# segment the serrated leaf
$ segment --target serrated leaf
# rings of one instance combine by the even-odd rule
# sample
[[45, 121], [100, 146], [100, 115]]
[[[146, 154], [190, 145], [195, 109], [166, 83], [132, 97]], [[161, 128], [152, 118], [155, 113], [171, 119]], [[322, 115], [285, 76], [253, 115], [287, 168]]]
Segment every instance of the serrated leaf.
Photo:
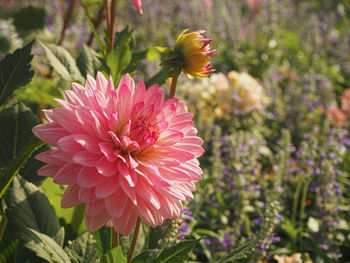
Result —
[[155, 258], [157, 257], [157, 253], [155, 253], [155, 250], [148, 250], [146, 251], [145, 251], [133, 258], [132, 263], [149, 263], [154, 262]]
[[123, 74], [123, 72], [130, 63], [132, 59], [132, 54], [130, 44], [132, 40], [132, 32], [127, 31], [126, 33], [121, 34], [119, 38], [117, 38], [118, 45], [117, 45], [116, 49], [108, 53], [106, 60], [106, 63], [110, 70], [112, 77], [117, 85]]
[[10, 97], [15, 90], [29, 83], [33, 76], [34, 72], [31, 68], [30, 63], [33, 57], [31, 53], [32, 46], [34, 42], [30, 42], [29, 44], [22, 48], [18, 49], [12, 54], [8, 54], [4, 59], [0, 61], [0, 106], [4, 104]]
[[34, 165], [40, 168], [40, 162], [31, 158], [32, 153], [42, 146], [44, 143], [33, 135], [31, 130], [38, 122], [38, 118], [26, 107], [21, 103], [0, 112], [0, 123], [4, 126], [0, 130], [0, 197], [3, 195], [14, 177], [28, 160], [27, 167], [27, 171], [23, 170], [21, 171], [26, 172], [26, 178], [36, 183], [39, 183], [43, 179], [35, 175], [28, 173], [29, 166]]
[[105, 226], [100, 229], [92, 233], [96, 242], [96, 244], [100, 258], [104, 258], [103, 257], [106, 251], [110, 250], [112, 248], [111, 235], [111, 230], [109, 227]]
[[86, 45], [84, 44], [82, 52], [79, 55], [77, 59], [77, 65], [82, 75], [85, 76], [89, 75], [93, 76], [95, 75], [94, 64], [97, 59], [98, 56], [96, 52], [92, 49]]
[[[30, 231], [36, 235], [41, 241], [43, 245], [42, 249], [50, 256], [50, 258], [49, 262], [62, 263], [70, 263], [70, 259], [66, 253], [62, 248], [55, 240], [48, 236], [32, 229], [28, 229]], [[41, 257], [42, 252], [44, 251], [40, 251], [37, 255]], [[48, 258], [45, 255], [44, 259]]]
[[29, 6], [23, 8], [16, 12], [13, 16], [14, 20], [13, 23], [17, 30], [28, 30], [43, 29], [45, 24], [45, 8]]
[[63, 79], [73, 82], [73, 81], [83, 83], [84, 79], [79, 70], [77, 66], [75, 61], [69, 52], [63, 47], [52, 44], [45, 44], [41, 42], [40, 43], [43, 47], [45, 51], [46, 56], [50, 64]]
[[258, 238], [257, 239], [250, 241], [228, 253], [228, 255], [224, 258], [216, 262], [218, 263], [233, 262], [233, 261], [241, 258], [248, 253], [253, 249], [258, 246], [262, 239]]
[[9, 226], [13, 230], [13, 234], [20, 240], [25, 243], [27, 247], [42, 257], [47, 257], [47, 253], [42, 253], [42, 248], [36, 244], [41, 241], [28, 229], [32, 229], [44, 233], [53, 238], [59, 243], [62, 243], [64, 238], [56, 216], [54, 208], [52, 207], [44, 193], [41, 192], [38, 187], [19, 176], [15, 176], [12, 186], [9, 189], [5, 196], [5, 200], [8, 207], [6, 211], [6, 214], [9, 220]]
[[182, 263], [186, 261], [189, 257], [189, 252], [198, 244], [199, 240], [186, 240], [168, 248], [166, 248], [162, 251], [154, 262], [157, 263]]
[[95, 242], [91, 234], [87, 232], [76, 239], [72, 242], [66, 250], [80, 263], [93, 263], [98, 262], [99, 258], [97, 249], [95, 245]]
[[122, 249], [119, 245], [118, 247], [116, 247], [111, 250], [107, 251], [103, 258], [102, 263], [126, 263], [126, 258], [123, 253]]

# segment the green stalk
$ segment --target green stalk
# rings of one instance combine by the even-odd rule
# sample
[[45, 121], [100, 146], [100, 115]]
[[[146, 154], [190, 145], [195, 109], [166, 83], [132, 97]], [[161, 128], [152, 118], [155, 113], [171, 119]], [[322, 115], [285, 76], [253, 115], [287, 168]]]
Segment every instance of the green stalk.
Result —
[[298, 180], [296, 191], [293, 198], [292, 215], [292, 223], [294, 229], [295, 227], [296, 217], [298, 202], [299, 197], [301, 189], [302, 181], [300, 180]]
[[303, 222], [304, 218], [305, 206], [307, 195], [309, 184], [309, 182], [307, 182], [303, 185], [302, 196], [301, 202], [300, 215], [300, 226], [301, 232], [303, 229]]

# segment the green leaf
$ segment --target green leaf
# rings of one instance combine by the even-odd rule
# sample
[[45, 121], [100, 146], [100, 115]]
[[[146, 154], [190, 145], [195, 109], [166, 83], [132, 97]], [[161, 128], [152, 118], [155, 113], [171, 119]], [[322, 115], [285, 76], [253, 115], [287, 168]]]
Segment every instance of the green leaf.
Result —
[[130, 63], [132, 59], [132, 54], [130, 46], [130, 44], [132, 40], [132, 32], [127, 32], [120, 35], [120, 38], [117, 39], [118, 44], [115, 50], [109, 52], [106, 59], [106, 63], [110, 70], [113, 79], [114, 79], [116, 85], [118, 83], [122, 76], [124, 71], [126, 68]]
[[166, 80], [169, 76], [171, 70], [168, 68], [163, 68], [155, 75], [146, 82], [146, 86], [149, 87], [152, 85], [157, 84], [161, 85], [160, 86], [165, 83]]
[[106, 52], [106, 48], [103, 44], [99, 36], [93, 23], [90, 19], [87, 13], [85, 16], [91, 29], [93, 33], [99, 48], [100, 52], [104, 55]]
[[43, 179], [28, 172], [32, 169], [28, 169], [33, 165], [39, 167], [41, 163], [31, 158], [30, 158], [33, 152], [40, 148], [44, 143], [33, 135], [31, 130], [38, 122], [37, 117], [27, 108], [23, 104], [18, 104], [13, 107], [8, 108], [0, 113], [0, 121], [3, 125], [2, 129], [0, 129], [0, 197], [3, 195], [14, 177], [17, 174], [27, 161], [27, 170], [23, 170], [26, 174], [27, 178], [34, 182], [38, 182]]
[[80, 263], [94, 263], [99, 260], [98, 259], [98, 252], [96, 247], [95, 246], [95, 242], [92, 235], [90, 235], [92, 234], [87, 232], [79, 237], [70, 244], [68, 248], [66, 248], [67, 252], [71, 255]]
[[112, 249], [112, 244], [111, 240], [112, 240], [111, 232], [111, 228], [105, 226], [100, 229], [92, 233], [96, 242], [97, 250], [98, 248], [99, 257], [102, 259], [106, 251]]
[[[37, 255], [47, 260], [47, 256], [43, 257], [41, 256], [45, 251], [49, 257], [49, 262], [64, 263], [71, 263], [69, 258], [65, 251], [62, 248], [55, 240], [48, 236], [32, 229], [28, 229], [30, 231], [36, 235], [41, 241], [43, 245], [43, 248], [41, 245], [41, 251], [36, 253], [38, 254]], [[38, 244], [37, 247], [39, 247]]]
[[84, 44], [83, 49], [83, 50], [79, 55], [77, 59], [77, 65], [80, 71], [83, 76], [87, 76], [87, 74], [94, 76], [95, 74], [94, 65], [97, 60], [98, 56], [96, 52], [91, 48]]
[[251, 250], [258, 246], [262, 239], [258, 238], [257, 239], [250, 241], [246, 243], [238, 248], [234, 249], [233, 251], [228, 253], [228, 255], [224, 258], [216, 262], [219, 263], [231, 262], [234, 260], [240, 259], [249, 253], [250, 253]]
[[45, 51], [46, 56], [50, 64], [62, 78], [68, 81], [76, 81], [82, 83], [84, 82], [84, 79], [80, 72], [78, 67], [77, 67], [76, 63], [70, 53], [63, 47], [52, 44], [47, 44], [40, 42], [43, 47]]
[[17, 50], [12, 54], [8, 54], [4, 59], [0, 61], [0, 106], [4, 104], [10, 97], [15, 90], [29, 83], [33, 76], [34, 72], [31, 68], [30, 63], [33, 57], [31, 53], [33, 42], [31, 42], [23, 48]]
[[30, 6], [23, 8], [16, 12], [13, 17], [14, 19], [13, 23], [17, 30], [22, 31], [28, 30], [43, 29], [45, 24], [45, 9], [40, 7], [37, 7]]
[[145, 251], [133, 258], [132, 263], [149, 263], [154, 262], [155, 258], [157, 257], [157, 253], [155, 253], [155, 250], [148, 250], [146, 251]]
[[9, 51], [11, 47], [11, 40], [5, 36], [4, 35], [0, 35], [0, 51], [4, 53], [10, 52]]
[[189, 252], [198, 244], [199, 240], [185, 240], [175, 245], [170, 247], [163, 250], [154, 262], [157, 263], [182, 263], [186, 261], [189, 257]]
[[49, 105], [52, 107], [57, 107], [60, 105], [53, 100], [56, 98], [62, 98], [62, 95], [59, 89], [52, 79], [47, 79], [35, 77], [32, 82], [31, 82], [20, 89], [15, 91], [15, 95], [19, 100], [35, 102], [45, 105]]
[[122, 249], [119, 245], [118, 247], [116, 247], [111, 250], [107, 251], [103, 258], [102, 263], [126, 263], [126, 258], [123, 253]]
[[64, 237], [54, 210], [46, 196], [33, 184], [28, 182], [20, 176], [16, 176], [13, 181], [13, 183], [6, 194], [5, 199], [7, 206], [6, 214], [9, 220], [9, 226], [12, 230], [14, 235], [19, 239], [26, 244], [26, 247], [37, 253], [40, 257], [44, 258], [48, 256], [47, 253], [43, 253], [42, 246], [38, 245], [41, 241], [28, 229], [32, 229], [44, 233], [53, 238], [59, 243], [63, 242]]
[[65, 187], [61, 185], [53, 183], [53, 178], [46, 178], [42, 185], [42, 187], [45, 191], [47, 195], [50, 202], [54, 208], [56, 212], [57, 218], [63, 219], [65, 227], [74, 231], [67, 231], [67, 239], [75, 239], [77, 235], [80, 235], [87, 231], [84, 222], [84, 205], [82, 204], [74, 207], [68, 208], [61, 208], [61, 202], [65, 189]]

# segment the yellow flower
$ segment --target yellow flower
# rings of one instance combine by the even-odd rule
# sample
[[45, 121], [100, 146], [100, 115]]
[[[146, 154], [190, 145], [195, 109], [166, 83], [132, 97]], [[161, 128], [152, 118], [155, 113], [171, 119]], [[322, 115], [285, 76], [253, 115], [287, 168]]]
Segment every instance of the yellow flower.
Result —
[[189, 29], [185, 29], [179, 36], [177, 39], [174, 51], [168, 48], [158, 47], [156, 48], [163, 53], [162, 60], [162, 64], [167, 67], [180, 69], [190, 78], [194, 77], [198, 78], [202, 78], [207, 77], [210, 73], [215, 71], [215, 69], [211, 69], [211, 64], [210, 60], [217, 50], [210, 50], [209, 44], [213, 40], [204, 38], [202, 35], [205, 31], [204, 30], [200, 30], [188, 33], [186, 33]]

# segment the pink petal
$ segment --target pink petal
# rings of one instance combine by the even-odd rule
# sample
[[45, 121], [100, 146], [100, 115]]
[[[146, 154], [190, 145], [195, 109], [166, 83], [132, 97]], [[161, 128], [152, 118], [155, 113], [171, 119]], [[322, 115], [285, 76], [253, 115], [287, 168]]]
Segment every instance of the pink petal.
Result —
[[113, 176], [111, 177], [106, 179], [100, 184], [96, 186], [95, 193], [98, 198], [102, 199], [107, 197], [114, 193], [120, 188], [118, 176]]
[[99, 159], [101, 156], [102, 155], [97, 155], [89, 152], [87, 151], [81, 151], [73, 156], [73, 162], [74, 162], [81, 165], [89, 167], [96, 167], [96, 164]]
[[106, 159], [106, 157], [103, 157], [99, 159], [96, 164], [97, 171], [104, 176], [109, 177], [110, 177], [117, 173], [118, 171], [118, 167], [117, 162], [111, 162]]
[[122, 191], [116, 191], [115, 193], [105, 198], [105, 205], [107, 210], [113, 219], [121, 217], [121, 216], [124, 212], [125, 208], [132, 205], [126, 194]]
[[75, 184], [73, 185], [69, 185], [66, 190], [62, 198], [61, 203], [61, 207], [64, 208], [68, 208], [76, 206], [82, 203], [81, 202], [78, 198], [79, 186]]
[[98, 173], [96, 169], [97, 168], [93, 168], [83, 167], [78, 174], [77, 182], [80, 187], [89, 188], [97, 186], [105, 180], [105, 177]]
[[82, 166], [68, 163], [62, 167], [55, 175], [53, 181], [58, 184], [76, 184], [77, 182], [77, 176]]
[[88, 203], [94, 202], [94, 201], [98, 200], [98, 199], [95, 194], [95, 188], [91, 187], [93, 188], [81, 188], [79, 189], [78, 198], [81, 202]]
[[62, 137], [70, 135], [67, 131], [62, 128], [55, 123], [47, 123], [45, 124], [40, 124], [36, 126], [32, 129], [33, 133], [39, 138], [50, 145], [57, 146], [57, 141], [61, 139]]
[[48, 164], [43, 166], [37, 171], [38, 175], [43, 176], [52, 177], [58, 172], [61, 167], [62, 166], [60, 166], [53, 164]]

